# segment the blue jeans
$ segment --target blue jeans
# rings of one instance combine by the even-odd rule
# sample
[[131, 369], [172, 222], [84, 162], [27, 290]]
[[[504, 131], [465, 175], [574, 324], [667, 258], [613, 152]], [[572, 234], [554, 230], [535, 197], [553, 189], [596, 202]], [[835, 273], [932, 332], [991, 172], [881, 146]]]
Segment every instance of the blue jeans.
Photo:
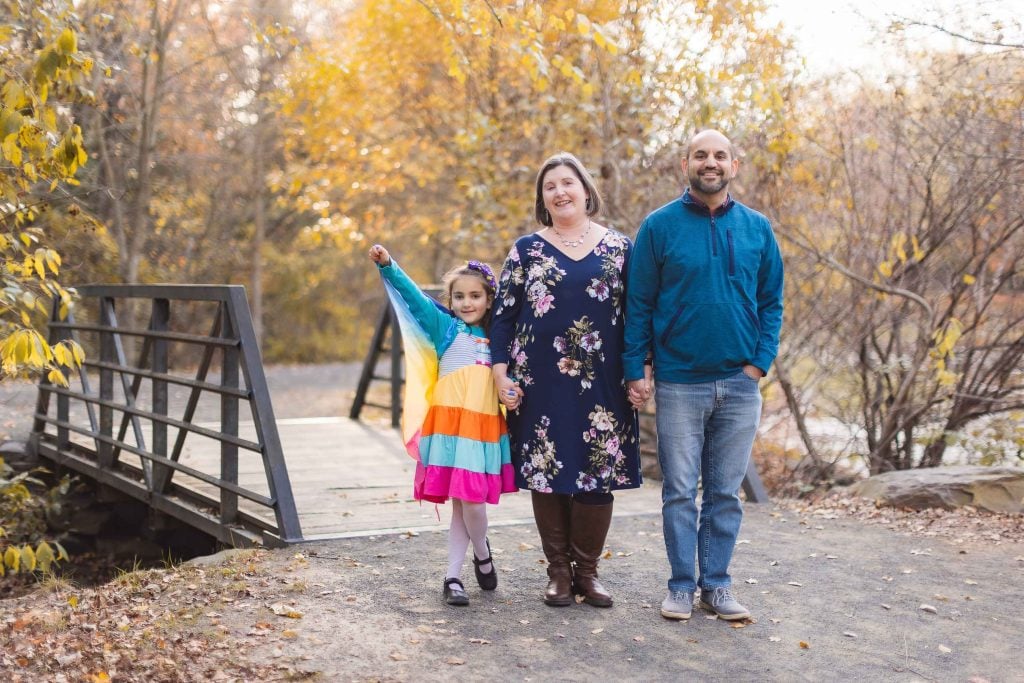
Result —
[[[669, 590], [693, 592], [697, 586], [695, 554], [699, 564], [701, 589], [731, 586], [728, 570], [742, 518], [742, 506], [739, 496], [760, 417], [762, 401], [757, 382], [741, 372], [727, 379], [695, 384], [656, 382], [656, 417], [659, 459], [663, 475], [663, 522], [665, 542], [672, 574], [668, 584]], [[696, 501], [698, 478], [703, 479], [700, 511]]]

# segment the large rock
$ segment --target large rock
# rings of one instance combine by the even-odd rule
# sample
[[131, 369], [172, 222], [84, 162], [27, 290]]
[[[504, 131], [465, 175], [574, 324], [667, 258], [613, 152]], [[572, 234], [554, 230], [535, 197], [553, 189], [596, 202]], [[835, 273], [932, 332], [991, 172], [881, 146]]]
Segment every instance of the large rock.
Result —
[[877, 504], [918, 510], [935, 507], [949, 509], [968, 505], [991, 512], [1024, 513], [1024, 469], [1005, 467], [953, 466], [947, 467], [894, 471], [873, 476], [850, 486], [854, 494], [874, 499]]

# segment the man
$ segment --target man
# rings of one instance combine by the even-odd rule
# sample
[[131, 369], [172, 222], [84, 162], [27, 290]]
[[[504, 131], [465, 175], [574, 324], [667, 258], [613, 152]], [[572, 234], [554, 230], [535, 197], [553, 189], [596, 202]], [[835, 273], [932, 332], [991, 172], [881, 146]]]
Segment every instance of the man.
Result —
[[[657, 398], [656, 421], [659, 459], [663, 475], [663, 527], [671, 574], [661, 612], [668, 619], [689, 619], [696, 589], [700, 588], [699, 606], [731, 621], [750, 617], [750, 612], [735, 599], [728, 570], [743, 515], [739, 492], [748, 464], [762, 406], [758, 384], [775, 358], [782, 318], [783, 264], [769, 221], [761, 214], [733, 200], [727, 187], [740, 169], [732, 142], [716, 130], [703, 130], [689, 140], [681, 166], [690, 184], [681, 197], [652, 212], [640, 227], [631, 257], [627, 295], [624, 367], [631, 403], [640, 408], [651, 394], [652, 364]], [[699, 513], [695, 499], [700, 477], [703, 491]]]

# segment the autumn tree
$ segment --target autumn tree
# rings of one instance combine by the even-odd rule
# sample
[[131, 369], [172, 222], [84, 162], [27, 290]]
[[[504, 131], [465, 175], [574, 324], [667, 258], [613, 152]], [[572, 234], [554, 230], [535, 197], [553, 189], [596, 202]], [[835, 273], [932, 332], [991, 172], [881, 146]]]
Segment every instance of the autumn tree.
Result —
[[[816, 115], [802, 146], [792, 157], [777, 229], [785, 242], [804, 256], [790, 261], [790, 319], [776, 371], [807, 448], [825, 477], [838, 455], [861, 455], [871, 472], [941, 464], [950, 445], [965, 445], [969, 460], [996, 461], [1021, 453], [1024, 437], [1019, 428], [1024, 401], [1024, 295], [1024, 208], [1020, 201], [1024, 171], [1021, 121], [1024, 62], [1019, 51], [995, 54], [913, 55], [914, 70], [881, 86], [868, 82], [849, 97], [827, 95], [815, 105]], [[829, 454], [840, 434], [818, 439], [806, 426], [808, 418], [849, 426], [850, 442]], [[990, 445], [980, 449], [970, 442], [972, 430]]]
[[[283, 112], [291, 121], [286, 143], [291, 163], [275, 182], [290, 192], [292, 205], [318, 215], [287, 252], [305, 281], [302, 295], [313, 308], [290, 311], [280, 324], [305, 329], [342, 315], [366, 326], [365, 302], [380, 302], [380, 291], [360, 257], [371, 242], [386, 241], [419, 280], [433, 281], [457, 259], [471, 257], [500, 262], [514, 237], [536, 228], [531, 217], [534, 172], [545, 157], [564, 148], [575, 152], [596, 174], [609, 201], [602, 220], [632, 235], [644, 213], [681, 192], [679, 153], [683, 140], [697, 127], [714, 123], [741, 137], [760, 129], [768, 136], [784, 119], [787, 83], [792, 74], [789, 44], [762, 19], [763, 3], [740, 0], [713, 2], [592, 2], [511, 3], [387, 0], [356, 3], [328, 19], [332, 33], [316, 38], [295, 61], [281, 96]], [[335, 265], [325, 279], [311, 273], [321, 261]], [[353, 336], [350, 329], [332, 336], [363, 341], [368, 335]], [[338, 286], [353, 294], [339, 302], [332, 292]]]
[[[52, 226], [82, 213], [69, 197], [77, 183], [75, 175], [88, 160], [81, 129], [68, 113], [70, 103], [89, 100], [88, 75], [97, 67], [93, 57], [79, 50], [79, 28], [70, 2], [55, 0], [43, 3], [3, 0], [0, 4], [0, 146], [0, 275], [4, 279], [0, 295], [0, 378], [43, 371], [48, 382], [67, 385], [66, 372], [82, 364], [82, 349], [70, 339], [51, 345], [40, 329], [54, 307], [60, 316], [66, 315], [74, 294], [57, 281], [63, 263], [59, 252], [51, 246]], [[0, 457], [0, 574], [48, 571], [55, 562], [68, 558], [62, 547], [45, 541], [44, 513], [49, 496], [67, 492], [67, 478], [48, 493], [33, 471], [16, 473]]]
[[81, 349], [71, 341], [50, 345], [36, 327], [50, 312], [51, 301], [56, 300], [60, 314], [65, 315], [73, 295], [56, 280], [62, 262], [59, 252], [47, 245], [47, 223], [67, 188], [76, 185], [75, 174], [88, 159], [79, 125], [65, 113], [67, 104], [90, 97], [85, 81], [95, 65], [92, 57], [78, 50], [78, 30], [69, 2], [30, 3], [19, 0], [6, 0], [0, 4], [6, 20], [0, 26], [0, 155], [0, 260], [3, 283], [0, 298], [0, 376], [17, 375], [25, 371], [46, 370], [50, 382], [65, 383], [64, 371], [81, 363]]

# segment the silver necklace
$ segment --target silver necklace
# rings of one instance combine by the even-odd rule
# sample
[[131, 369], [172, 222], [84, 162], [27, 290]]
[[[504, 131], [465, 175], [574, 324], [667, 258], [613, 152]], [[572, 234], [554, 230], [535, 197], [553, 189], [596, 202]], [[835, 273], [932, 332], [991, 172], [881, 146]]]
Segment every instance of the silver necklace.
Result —
[[592, 222], [588, 219], [588, 226], [577, 240], [566, 240], [559, 231], [552, 226], [550, 227], [563, 245], [569, 248], [575, 248], [583, 244], [592, 226]]

